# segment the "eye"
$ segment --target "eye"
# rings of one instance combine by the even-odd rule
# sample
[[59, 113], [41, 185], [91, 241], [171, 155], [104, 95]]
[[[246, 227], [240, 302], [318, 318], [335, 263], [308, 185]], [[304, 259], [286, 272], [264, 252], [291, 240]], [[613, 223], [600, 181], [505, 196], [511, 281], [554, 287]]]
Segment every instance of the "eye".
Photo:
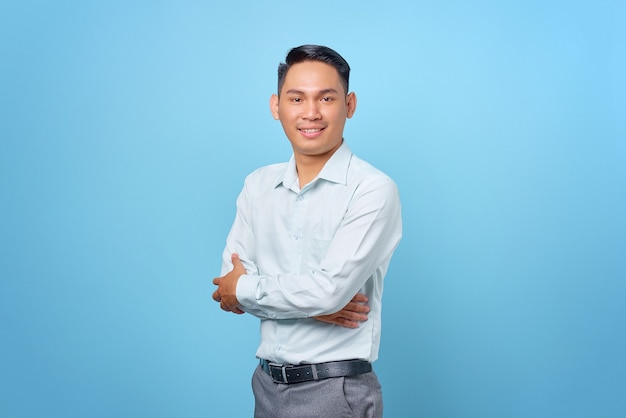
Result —
[[301, 98], [297, 97], [293, 97], [289, 100], [292, 102], [297, 103], [301, 102]]
[[333, 101], [333, 98], [328, 96], [326, 96], [322, 98], [322, 101], [325, 102], [329, 102]]

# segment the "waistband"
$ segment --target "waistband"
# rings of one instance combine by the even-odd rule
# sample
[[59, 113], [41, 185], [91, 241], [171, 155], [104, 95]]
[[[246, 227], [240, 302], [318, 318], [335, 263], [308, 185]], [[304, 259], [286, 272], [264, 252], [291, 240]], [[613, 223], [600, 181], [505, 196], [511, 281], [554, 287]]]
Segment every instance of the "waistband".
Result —
[[274, 363], [267, 360], [261, 359], [260, 364], [263, 370], [272, 378], [275, 383], [288, 384], [299, 383], [309, 381], [326, 379], [336, 377], [352, 376], [367, 373], [372, 371], [372, 366], [370, 362], [356, 359], [352, 360], [338, 361], [313, 364], [287, 365]]

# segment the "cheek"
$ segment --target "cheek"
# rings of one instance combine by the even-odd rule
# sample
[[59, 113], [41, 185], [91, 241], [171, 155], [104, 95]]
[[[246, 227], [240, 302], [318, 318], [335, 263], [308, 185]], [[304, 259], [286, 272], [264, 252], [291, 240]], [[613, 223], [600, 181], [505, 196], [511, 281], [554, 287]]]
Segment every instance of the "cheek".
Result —
[[278, 113], [279, 117], [280, 115], [280, 120], [284, 122], [288, 122], [292, 121], [297, 118], [296, 117], [295, 112], [292, 110], [287, 109], [283, 108]]
[[336, 122], [340, 122], [344, 120], [347, 116], [348, 112], [348, 108], [344, 106], [341, 106], [341, 107], [333, 109], [327, 116]]
[[332, 114], [332, 120], [336, 126], [340, 127], [344, 124], [347, 116], [347, 113], [343, 109], [340, 111], [338, 111]]

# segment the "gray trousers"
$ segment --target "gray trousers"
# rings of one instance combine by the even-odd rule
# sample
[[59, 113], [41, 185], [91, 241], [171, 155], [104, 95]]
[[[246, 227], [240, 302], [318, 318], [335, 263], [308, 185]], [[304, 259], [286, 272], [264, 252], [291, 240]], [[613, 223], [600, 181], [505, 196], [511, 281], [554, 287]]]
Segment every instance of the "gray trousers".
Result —
[[252, 387], [255, 399], [255, 418], [381, 418], [383, 408], [381, 387], [377, 377], [373, 371], [365, 374], [347, 377], [342, 377], [292, 384], [282, 384], [274, 383], [271, 377], [258, 366], [255, 371], [252, 378]]

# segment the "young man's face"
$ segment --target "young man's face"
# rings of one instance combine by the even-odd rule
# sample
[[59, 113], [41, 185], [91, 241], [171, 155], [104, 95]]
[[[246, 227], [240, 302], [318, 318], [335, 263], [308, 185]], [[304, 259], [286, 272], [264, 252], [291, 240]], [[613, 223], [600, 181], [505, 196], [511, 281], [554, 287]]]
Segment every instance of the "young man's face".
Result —
[[270, 102], [271, 110], [275, 119], [280, 120], [284, 130], [292, 145], [296, 158], [309, 157], [324, 159], [328, 159], [341, 144], [345, 122], [347, 118], [351, 118], [356, 108], [356, 97], [354, 93], [346, 94], [338, 73], [334, 67], [318, 61], [306, 61], [291, 66], [287, 73], [279, 96], [273, 95]]

